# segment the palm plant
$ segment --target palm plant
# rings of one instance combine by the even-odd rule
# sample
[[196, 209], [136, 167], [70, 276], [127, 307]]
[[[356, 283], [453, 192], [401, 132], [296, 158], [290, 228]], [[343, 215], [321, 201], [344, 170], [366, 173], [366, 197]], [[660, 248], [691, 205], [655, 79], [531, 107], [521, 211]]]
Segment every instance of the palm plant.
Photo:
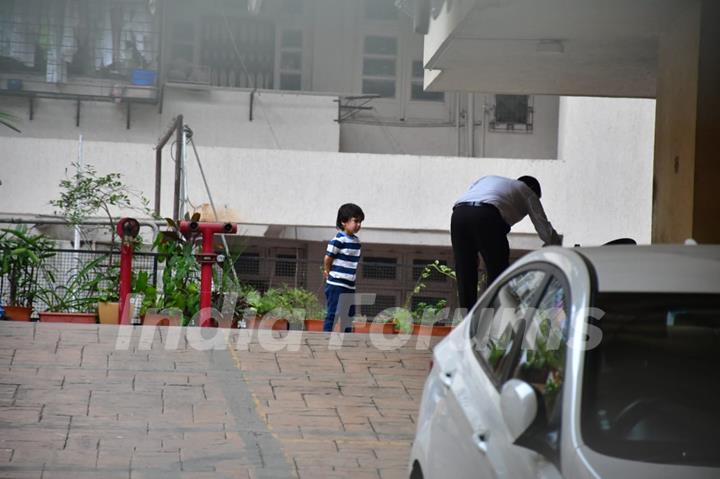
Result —
[[2, 286], [7, 281], [9, 288], [8, 294], [9, 304], [13, 306], [32, 307], [37, 291], [38, 280], [45, 261], [56, 253], [50, 251], [54, 243], [43, 234], [31, 234], [26, 227], [20, 227], [16, 229], [0, 229], [0, 274], [4, 279]]

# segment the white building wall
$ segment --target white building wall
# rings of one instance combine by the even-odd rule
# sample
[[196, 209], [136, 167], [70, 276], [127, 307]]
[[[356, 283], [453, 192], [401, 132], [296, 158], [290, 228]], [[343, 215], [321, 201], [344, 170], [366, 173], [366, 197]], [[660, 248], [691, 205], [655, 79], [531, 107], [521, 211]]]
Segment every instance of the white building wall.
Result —
[[[205, 88], [201, 89], [166, 85], [162, 114], [155, 105], [135, 104], [131, 106], [131, 128], [126, 128], [126, 103], [82, 102], [80, 109], [80, 127], [76, 127], [76, 102], [53, 99], [39, 99], [35, 101], [34, 120], [28, 121], [28, 99], [13, 97], [3, 97], [0, 109], [22, 119], [17, 125], [23, 132], [20, 137], [46, 139], [77, 139], [81, 132], [88, 141], [104, 141], [120, 143], [156, 144], [159, 138], [167, 129], [176, 115], [183, 114], [184, 120], [196, 134], [195, 140], [198, 145], [223, 146], [233, 148], [268, 148], [322, 151], [339, 151], [339, 126], [335, 120], [337, 116], [336, 96], [297, 92], [257, 91], [253, 103], [253, 120], [250, 121], [250, 89]], [[16, 133], [4, 128], [0, 131], [0, 136], [16, 137]], [[154, 155], [151, 150], [145, 155], [148, 161], [153, 161]]]
[[[543, 200], [548, 216], [558, 231], [565, 235], [565, 244], [599, 244], [620, 236], [631, 236], [643, 244], [650, 241], [654, 100], [563, 98], [560, 107], [559, 159], [555, 160], [523, 160], [463, 158], [442, 156], [386, 155], [210, 146], [198, 135], [198, 149], [216, 205], [236, 209], [242, 222], [288, 225], [328, 226], [334, 223], [337, 207], [343, 202], [356, 202], [364, 208], [367, 228], [448, 231], [452, 203], [478, 176], [493, 174], [515, 177], [525, 174], [535, 175], [543, 186]], [[53, 213], [48, 201], [58, 197], [58, 185], [71, 161], [77, 157], [77, 140], [14, 135], [0, 137], [0, 213]], [[123, 173], [127, 183], [152, 199], [154, 184], [154, 153], [151, 143], [97, 141], [88, 134], [84, 149], [85, 162], [95, 165], [101, 173], [116, 171]], [[191, 161], [189, 167], [189, 199], [196, 204], [208, 202], [195, 162]], [[169, 215], [172, 210], [172, 162], [166, 155], [164, 164], [162, 214]], [[532, 232], [532, 226], [527, 219], [514, 228], [514, 232]]]

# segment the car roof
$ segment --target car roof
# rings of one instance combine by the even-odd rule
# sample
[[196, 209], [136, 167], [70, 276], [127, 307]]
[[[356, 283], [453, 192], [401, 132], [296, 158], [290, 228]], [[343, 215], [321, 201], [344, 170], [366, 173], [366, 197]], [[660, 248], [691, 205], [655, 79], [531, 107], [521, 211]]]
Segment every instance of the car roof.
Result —
[[593, 248], [576, 248], [575, 251], [585, 257], [593, 266], [597, 274], [599, 292], [648, 292], [681, 293], [720, 293], [720, 245], [661, 245], [639, 246], [613, 245]]

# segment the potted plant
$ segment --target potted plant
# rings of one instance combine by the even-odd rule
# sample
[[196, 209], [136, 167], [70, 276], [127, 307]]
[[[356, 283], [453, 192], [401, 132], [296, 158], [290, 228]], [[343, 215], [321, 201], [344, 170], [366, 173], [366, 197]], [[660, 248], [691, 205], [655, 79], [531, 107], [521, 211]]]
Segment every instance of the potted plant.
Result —
[[307, 331], [321, 332], [324, 331], [324, 319], [327, 314], [327, 310], [325, 308], [321, 308], [318, 302], [318, 308], [315, 313], [309, 310], [304, 321], [304, 330]]
[[[410, 313], [411, 301], [413, 296], [419, 293], [426, 287], [425, 280], [435, 271], [452, 279], [456, 279], [456, 273], [449, 267], [440, 263], [438, 259], [433, 262], [427, 264], [421, 272], [415, 285], [412, 292], [407, 297], [403, 308], [396, 308], [392, 313], [392, 319], [396, 328], [400, 332], [405, 333], [441, 335], [445, 335], [450, 331], [439, 325], [434, 325], [438, 318], [437, 314], [445, 309], [447, 301], [443, 300], [434, 306], [430, 306], [424, 303], [419, 303], [420, 309], [416, 307], [416, 311]], [[439, 303], [443, 307], [437, 307]], [[417, 327], [414, 324], [419, 323]]]
[[[121, 173], [111, 173], [100, 176], [92, 165], [70, 164], [77, 170], [74, 175], [61, 181], [59, 185], [61, 192], [59, 199], [50, 201], [51, 205], [58, 209], [57, 213], [63, 216], [69, 224], [85, 235], [86, 233], [80, 226], [91, 217], [101, 214], [107, 218], [108, 225], [102, 229], [110, 236], [110, 250], [115, 252], [117, 236], [116, 220], [111, 212], [118, 209], [139, 211], [148, 216], [153, 216], [148, 200], [142, 195], [134, 191], [123, 183]], [[119, 269], [113, 262], [113, 256], [108, 254], [103, 286], [97, 306], [101, 323], [117, 324], [119, 310], [117, 287]], [[143, 244], [139, 236], [136, 240], [136, 246]], [[137, 202], [143, 206], [137, 207]]]
[[103, 276], [99, 284], [99, 289], [97, 295], [97, 307], [98, 319], [100, 324], [108, 324], [115, 325], [119, 323], [119, 295], [118, 286], [119, 268], [113, 265], [112, 267], [105, 268], [102, 275]]
[[99, 293], [104, 276], [102, 272], [103, 263], [107, 260], [104, 256], [100, 256], [72, 270], [67, 278], [56, 279], [55, 272], [49, 270], [45, 272], [47, 281], [51, 286], [38, 289], [38, 299], [47, 306], [47, 310], [39, 313], [41, 322], [96, 323], [96, 310]]
[[289, 329], [289, 323], [288, 319], [284, 317], [287, 313], [282, 306], [282, 301], [280, 292], [274, 289], [270, 289], [263, 294], [257, 291], [249, 292], [246, 297], [247, 302], [249, 306], [249, 314], [245, 319], [247, 328], [254, 329], [262, 329], [285, 330]]
[[[170, 218], [166, 219], [170, 229], [161, 233], [156, 239], [153, 246], [159, 252], [159, 263], [165, 263], [162, 275], [162, 289], [157, 292], [156, 309], [161, 310], [173, 310], [181, 312], [181, 326], [189, 326], [199, 311], [199, 298], [200, 266], [195, 257], [196, 250], [195, 243], [196, 235], [190, 235], [186, 236], [181, 233], [178, 223]], [[192, 220], [199, 221], [199, 214], [193, 216]]]
[[437, 324], [446, 319], [449, 312], [447, 305], [447, 300], [443, 299], [433, 304], [427, 304], [423, 302], [418, 304], [412, 314], [412, 334], [417, 335], [446, 336], [451, 331], [452, 326], [444, 324]]
[[16, 229], [6, 229], [0, 230], [0, 275], [3, 279], [0, 285], [0, 295], [7, 286], [9, 302], [4, 306], [6, 319], [22, 321], [29, 321], [34, 301], [37, 294], [40, 275], [46, 260], [55, 255], [51, 250], [53, 242], [43, 234], [31, 234], [24, 226]]
[[390, 314], [379, 313], [372, 321], [368, 321], [367, 317], [363, 316], [355, 317], [352, 322], [352, 333], [380, 333], [384, 335], [389, 334], [394, 334], [396, 331], [393, 317], [394, 311], [390, 311]]
[[291, 329], [299, 329], [310, 330], [319, 326], [319, 331], [323, 330], [324, 319], [317, 319], [322, 317], [321, 315], [322, 309], [316, 296], [312, 292], [302, 288], [284, 288], [279, 291], [279, 302], [282, 309], [286, 310]]

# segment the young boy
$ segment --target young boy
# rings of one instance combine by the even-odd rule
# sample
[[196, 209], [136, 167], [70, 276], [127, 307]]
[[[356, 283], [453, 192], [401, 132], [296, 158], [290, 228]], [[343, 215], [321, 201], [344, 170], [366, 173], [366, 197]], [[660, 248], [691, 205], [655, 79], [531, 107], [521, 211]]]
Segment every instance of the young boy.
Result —
[[[336, 226], [339, 231], [333, 239], [329, 241], [323, 263], [323, 274], [326, 281], [325, 288], [325, 293], [327, 305], [327, 313], [324, 323], [324, 331], [332, 331], [341, 294], [354, 294], [356, 273], [361, 254], [361, 247], [359, 239], [356, 235], [359, 231], [365, 215], [360, 207], [351, 203], [341, 205], [338, 211]], [[349, 309], [349, 317], [353, 317], [355, 313], [355, 308], [352, 304]]]

